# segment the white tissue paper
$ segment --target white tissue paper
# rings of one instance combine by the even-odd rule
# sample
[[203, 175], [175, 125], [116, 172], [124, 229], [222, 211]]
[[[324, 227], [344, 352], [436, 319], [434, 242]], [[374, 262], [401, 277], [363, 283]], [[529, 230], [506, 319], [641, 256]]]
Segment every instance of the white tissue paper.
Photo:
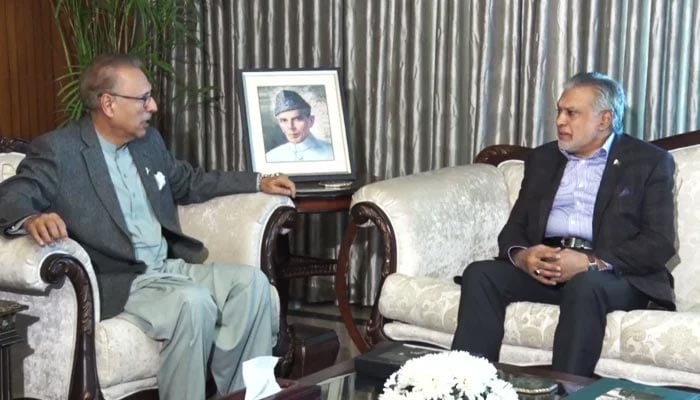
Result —
[[277, 363], [278, 357], [270, 356], [261, 356], [242, 362], [242, 373], [244, 382], [246, 389], [245, 396], [245, 400], [258, 400], [272, 395], [281, 391], [281, 389], [274, 376], [274, 368]]

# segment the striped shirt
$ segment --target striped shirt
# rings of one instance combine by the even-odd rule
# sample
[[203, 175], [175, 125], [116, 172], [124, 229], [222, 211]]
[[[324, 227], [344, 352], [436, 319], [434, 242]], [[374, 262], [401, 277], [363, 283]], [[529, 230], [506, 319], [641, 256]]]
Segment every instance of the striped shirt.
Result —
[[595, 202], [613, 139], [612, 133], [601, 148], [588, 158], [580, 158], [573, 154], [563, 151], [562, 152], [567, 159], [567, 163], [550, 212], [545, 232], [545, 237], [566, 237], [573, 236], [592, 241], [592, 225]]

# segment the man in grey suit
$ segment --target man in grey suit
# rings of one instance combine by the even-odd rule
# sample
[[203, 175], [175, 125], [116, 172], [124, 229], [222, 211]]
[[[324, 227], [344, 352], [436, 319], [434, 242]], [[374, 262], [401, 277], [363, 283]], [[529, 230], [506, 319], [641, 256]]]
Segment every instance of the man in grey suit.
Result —
[[675, 309], [672, 276], [664, 264], [675, 254], [673, 179], [675, 166], [672, 157], [664, 150], [621, 133], [625, 101], [624, 91], [619, 83], [599, 73], [583, 73], [570, 78], [558, 103], [557, 129], [558, 140], [534, 149], [527, 158], [519, 196], [499, 237], [499, 259], [474, 262], [463, 273], [458, 325], [452, 347], [482, 355], [493, 361], [498, 360], [504, 329], [505, 310], [509, 303], [519, 301], [539, 302], [560, 305], [560, 315], [554, 337], [552, 369], [587, 376], [592, 375], [601, 352], [605, 332], [607, 312], [645, 308], [650, 301], [670, 310]]
[[149, 126], [149, 119], [157, 110], [150, 83], [142, 71], [140, 61], [129, 56], [105, 55], [96, 58], [80, 78], [80, 94], [89, 114], [76, 123], [37, 138], [14, 176], [0, 184], [0, 227], [7, 235], [28, 233], [41, 246], [47, 245], [70, 236], [82, 244], [93, 262], [101, 294], [103, 318], [117, 316], [133, 323], [154, 339], [165, 341], [158, 378], [160, 399], [204, 399], [208, 364], [220, 394], [242, 388], [240, 363], [249, 358], [270, 354], [272, 349], [272, 314], [269, 282], [258, 268], [215, 264], [200, 265], [208, 255], [202, 243], [183, 234], [178, 221], [176, 205], [204, 201], [216, 196], [260, 190], [267, 193], [295, 196], [295, 185], [286, 176], [266, 177], [244, 172], [205, 172], [171, 156], [157, 131]]

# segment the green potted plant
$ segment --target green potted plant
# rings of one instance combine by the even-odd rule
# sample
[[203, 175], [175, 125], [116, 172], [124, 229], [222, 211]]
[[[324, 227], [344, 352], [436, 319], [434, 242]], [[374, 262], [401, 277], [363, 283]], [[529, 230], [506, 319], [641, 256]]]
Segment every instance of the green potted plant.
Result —
[[[198, 39], [193, 33], [200, 12], [193, 0], [53, 0], [54, 19], [58, 28], [66, 63], [66, 73], [59, 78], [61, 86], [59, 93], [64, 113], [69, 121], [78, 119], [85, 113], [79, 95], [79, 77], [91, 60], [97, 55], [108, 52], [129, 54], [139, 57], [144, 64], [145, 72], [153, 86], [153, 93], [160, 100], [168, 100], [160, 98], [164, 91], [165, 86], [174, 79], [174, 71], [170, 56], [173, 49], [178, 46], [198, 43]], [[207, 92], [210, 88], [194, 89], [200, 94]]]

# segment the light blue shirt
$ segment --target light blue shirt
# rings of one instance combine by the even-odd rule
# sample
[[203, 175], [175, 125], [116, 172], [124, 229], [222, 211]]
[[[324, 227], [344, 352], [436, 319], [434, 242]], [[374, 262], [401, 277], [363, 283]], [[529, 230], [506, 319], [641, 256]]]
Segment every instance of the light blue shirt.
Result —
[[276, 162], [317, 161], [329, 161], [334, 159], [332, 146], [329, 142], [316, 138], [313, 134], [309, 134], [303, 142], [296, 144], [289, 142], [274, 148], [266, 153], [266, 159], [267, 163]]
[[149, 272], [160, 270], [167, 256], [167, 243], [162, 234], [162, 228], [152, 208], [135, 164], [127, 146], [117, 147], [97, 134], [112, 182], [128, 229], [135, 253], [135, 259], [145, 262]]
[[561, 151], [568, 160], [549, 215], [544, 237], [566, 237], [573, 236], [592, 241], [592, 229], [594, 206], [614, 135], [611, 134], [600, 149], [588, 158], [580, 158], [569, 152]]

